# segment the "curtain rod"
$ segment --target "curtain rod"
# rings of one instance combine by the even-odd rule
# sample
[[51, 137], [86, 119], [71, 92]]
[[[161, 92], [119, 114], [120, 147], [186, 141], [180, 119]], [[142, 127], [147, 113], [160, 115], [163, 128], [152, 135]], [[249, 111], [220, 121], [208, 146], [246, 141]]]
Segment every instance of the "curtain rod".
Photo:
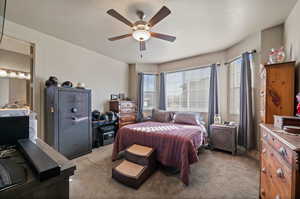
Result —
[[[212, 65], [202, 65], [204, 66], [190, 67], [185, 69], [181, 69], [172, 71], [163, 71], [161, 72], [170, 73], [183, 72], [187, 71], [196, 70], [202, 68], [207, 68], [211, 66]], [[216, 66], [220, 66], [222, 64], [217, 63]]]
[[[224, 63], [224, 65], [227, 65], [241, 58], [243, 56], [241, 55], [232, 59], [227, 62]], [[255, 49], [254, 50], [248, 51], [246, 51], [250, 54], [253, 54], [257, 52]]]

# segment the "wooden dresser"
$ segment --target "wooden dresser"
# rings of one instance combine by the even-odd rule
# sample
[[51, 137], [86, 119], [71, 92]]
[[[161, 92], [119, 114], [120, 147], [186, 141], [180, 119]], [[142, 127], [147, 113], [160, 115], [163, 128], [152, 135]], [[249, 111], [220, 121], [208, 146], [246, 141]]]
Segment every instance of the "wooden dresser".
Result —
[[300, 136], [290, 135], [291, 134], [282, 133], [283, 131], [275, 128], [272, 124], [261, 124], [260, 155], [260, 199], [300, 199], [300, 186], [299, 163], [298, 158], [300, 151]]
[[261, 86], [262, 84], [261, 93], [261, 119], [263, 123], [273, 124], [274, 118], [273, 120], [273, 115], [277, 115], [292, 116], [294, 115], [294, 109], [295, 95], [294, 91], [295, 83], [295, 62], [288, 62], [282, 63], [268, 65], [264, 65], [261, 74]]
[[137, 111], [136, 101], [129, 101], [117, 100], [113, 100], [111, 101], [110, 102], [110, 111], [116, 112], [118, 115], [118, 127], [120, 128], [123, 126], [130, 124], [136, 123]]

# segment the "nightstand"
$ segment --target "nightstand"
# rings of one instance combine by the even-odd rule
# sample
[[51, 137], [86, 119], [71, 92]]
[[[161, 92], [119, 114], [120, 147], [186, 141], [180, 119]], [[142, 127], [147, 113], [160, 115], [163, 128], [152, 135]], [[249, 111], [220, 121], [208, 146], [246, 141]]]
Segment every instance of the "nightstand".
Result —
[[210, 142], [212, 149], [220, 149], [222, 150], [231, 152], [234, 156], [236, 154], [237, 148], [237, 126], [221, 125], [217, 124], [213, 124], [211, 125], [210, 126]]

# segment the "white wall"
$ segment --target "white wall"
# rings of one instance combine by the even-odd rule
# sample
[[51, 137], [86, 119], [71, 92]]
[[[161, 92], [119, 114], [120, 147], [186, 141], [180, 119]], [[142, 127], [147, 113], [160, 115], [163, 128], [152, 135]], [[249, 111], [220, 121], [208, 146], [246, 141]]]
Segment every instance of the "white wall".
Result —
[[34, 61], [35, 61], [35, 70], [34, 72], [36, 76], [35, 83], [35, 89], [34, 104], [35, 110], [38, 114], [39, 124], [39, 135], [43, 138], [43, 132], [44, 90], [44, 82], [52, 75], [57, 76], [60, 81], [70, 80], [74, 83], [81, 82], [85, 83], [86, 87], [92, 89], [92, 105], [93, 109], [97, 109], [103, 111], [108, 109], [108, 102], [111, 93], [128, 93], [128, 74], [129, 72], [127, 64], [86, 49], [56, 38], [28, 28], [8, 21], [6, 21], [5, 34], [9, 36], [35, 44], [36, 54]]
[[14, 52], [19, 53], [21, 54], [30, 56], [31, 55], [31, 51], [30, 50], [31, 46], [30, 43], [15, 39], [15, 38], [3, 36], [2, 41], [0, 45], [0, 49]]
[[287, 54], [287, 58], [290, 60], [295, 60], [297, 63], [297, 69], [296, 82], [297, 80], [296, 88], [299, 93], [300, 89], [300, 80], [299, 82], [300, 76], [300, 25], [299, 21], [300, 17], [300, 1], [298, 1], [285, 23], [284, 37], [284, 41]]
[[170, 62], [163, 63], [158, 65], [159, 72], [170, 72], [178, 70], [187, 69], [196, 67], [205, 66], [209, 65], [213, 63], [223, 63], [225, 59], [225, 56], [224, 51], [220, 51], [218, 52], [210, 53], [192, 57], [187, 58]]
[[0, 49], [0, 68], [10, 69], [25, 72], [30, 72], [31, 66], [31, 57], [27, 55], [22, 54], [9, 51], [3, 50]]
[[284, 25], [282, 24], [277, 26], [276, 26], [262, 31], [261, 38], [262, 43], [261, 44], [262, 53], [261, 54], [261, 63], [267, 63], [268, 61], [269, 53], [271, 48], [277, 49], [283, 46], [283, 41]]

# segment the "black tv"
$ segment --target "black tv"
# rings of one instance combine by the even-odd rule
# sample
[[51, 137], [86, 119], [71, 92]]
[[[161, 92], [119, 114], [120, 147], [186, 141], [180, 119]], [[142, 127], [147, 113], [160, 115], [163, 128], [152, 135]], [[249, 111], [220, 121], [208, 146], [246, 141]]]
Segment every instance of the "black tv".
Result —
[[0, 42], [1, 44], [4, 32], [5, 15], [6, 11], [6, 6], [7, 0], [0, 0]]
[[15, 116], [13, 117], [0, 117], [0, 146], [4, 146], [17, 145], [17, 141], [20, 139], [28, 139], [29, 137], [29, 117], [27, 116]]

